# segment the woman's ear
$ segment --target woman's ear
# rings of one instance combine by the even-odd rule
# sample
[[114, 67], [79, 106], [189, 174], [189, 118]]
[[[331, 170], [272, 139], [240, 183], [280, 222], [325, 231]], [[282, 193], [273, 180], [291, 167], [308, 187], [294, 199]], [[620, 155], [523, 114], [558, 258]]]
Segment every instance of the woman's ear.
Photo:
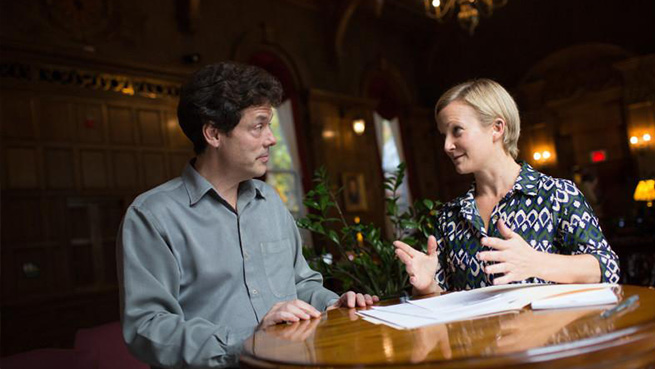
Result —
[[492, 124], [492, 133], [494, 141], [498, 139], [502, 139], [505, 130], [506, 124], [506, 123], [503, 119], [497, 118]]
[[220, 147], [222, 139], [222, 135], [219, 129], [214, 126], [213, 124], [209, 123], [205, 123], [202, 128], [203, 136], [208, 146], [217, 149]]

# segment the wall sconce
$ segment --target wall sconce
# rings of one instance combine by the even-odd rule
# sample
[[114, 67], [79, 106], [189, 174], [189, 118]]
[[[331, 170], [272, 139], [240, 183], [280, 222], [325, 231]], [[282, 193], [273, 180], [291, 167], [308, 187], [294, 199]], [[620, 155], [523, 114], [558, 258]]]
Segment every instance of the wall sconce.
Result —
[[322, 131], [322, 137], [327, 140], [335, 138], [336, 134], [336, 133], [334, 130], [326, 129]]
[[550, 162], [554, 161], [554, 157], [552, 153], [548, 150], [544, 150], [542, 151], [535, 151], [532, 156], [536, 164], [541, 165], [549, 164]]
[[651, 134], [648, 132], [646, 132], [640, 135], [635, 135], [631, 136], [629, 140], [630, 146], [637, 149], [642, 148], [651, 144], [652, 140]]
[[365, 124], [365, 120], [360, 118], [353, 120], [352, 125], [353, 131], [358, 135], [362, 135], [365, 131], [366, 126]]
[[535, 152], [533, 155], [534, 160], [537, 161], [543, 160], [544, 161], [548, 160], [551, 156], [550, 152], [546, 150], [547, 151], [539, 152]]
[[652, 202], [655, 201], [655, 179], [650, 179], [646, 180], [640, 180], [634, 192], [633, 197], [635, 201], [643, 201], [647, 202], [647, 207], [652, 207]]

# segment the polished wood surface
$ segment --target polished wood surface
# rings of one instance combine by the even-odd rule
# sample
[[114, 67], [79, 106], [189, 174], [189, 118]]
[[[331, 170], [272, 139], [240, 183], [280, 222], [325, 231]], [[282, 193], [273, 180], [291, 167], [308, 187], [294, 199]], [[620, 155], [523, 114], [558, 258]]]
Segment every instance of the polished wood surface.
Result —
[[440, 324], [412, 330], [397, 330], [384, 325], [377, 325], [364, 321], [352, 310], [340, 309], [327, 312], [322, 318], [293, 324], [281, 325], [258, 331], [245, 342], [241, 362], [242, 366], [263, 368], [292, 366], [319, 367], [389, 367], [422, 366], [451, 368], [528, 367], [560, 368], [579, 367], [635, 368], [655, 365], [655, 289], [626, 285], [618, 288], [617, 292], [622, 299], [639, 294], [639, 302], [623, 312], [604, 319], [600, 315], [607, 306], [579, 309], [565, 309], [546, 311], [533, 311], [528, 308], [516, 312], [445, 324]]

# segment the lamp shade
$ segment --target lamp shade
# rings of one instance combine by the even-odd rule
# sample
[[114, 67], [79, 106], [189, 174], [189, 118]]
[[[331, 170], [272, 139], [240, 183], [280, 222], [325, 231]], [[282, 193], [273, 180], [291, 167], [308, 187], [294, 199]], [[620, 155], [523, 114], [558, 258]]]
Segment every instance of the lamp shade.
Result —
[[646, 180], [640, 180], [636, 188], [633, 196], [635, 201], [646, 201], [650, 202], [655, 200], [655, 179], [648, 179]]

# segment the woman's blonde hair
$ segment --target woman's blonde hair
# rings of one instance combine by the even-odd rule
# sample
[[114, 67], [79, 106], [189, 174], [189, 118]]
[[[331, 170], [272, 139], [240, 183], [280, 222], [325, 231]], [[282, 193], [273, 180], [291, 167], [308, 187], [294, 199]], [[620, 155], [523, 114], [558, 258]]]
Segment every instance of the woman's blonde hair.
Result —
[[520, 133], [520, 119], [518, 109], [514, 100], [511, 96], [501, 85], [494, 81], [489, 79], [475, 79], [457, 85], [451, 88], [442, 95], [437, 102], [435, 108], [435, 120], [442, 109], [454, 101], [459, 101], [465, 103], [473, 108], [477, 112], [482, 123], [486, 126], [491, 125], [496, 119], [500, 118], [506, 122], [506, 126], [503, 138], [503, 144], [504, 150], [516, 159], [519, 151], [517, 145]]

